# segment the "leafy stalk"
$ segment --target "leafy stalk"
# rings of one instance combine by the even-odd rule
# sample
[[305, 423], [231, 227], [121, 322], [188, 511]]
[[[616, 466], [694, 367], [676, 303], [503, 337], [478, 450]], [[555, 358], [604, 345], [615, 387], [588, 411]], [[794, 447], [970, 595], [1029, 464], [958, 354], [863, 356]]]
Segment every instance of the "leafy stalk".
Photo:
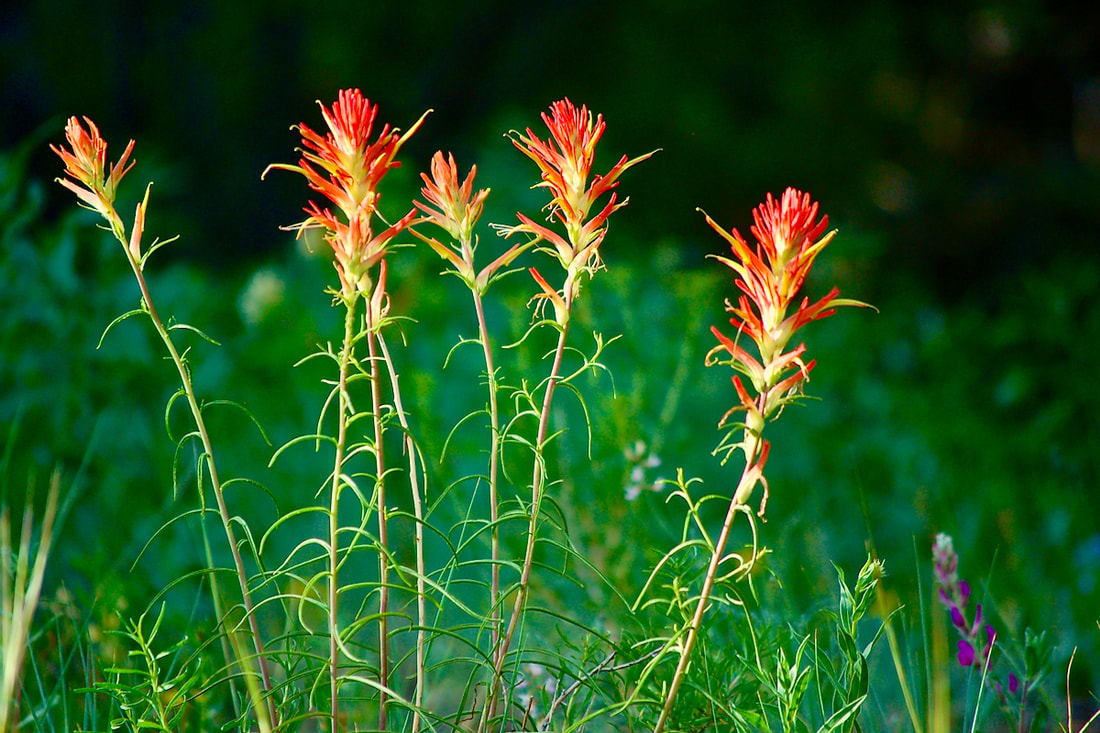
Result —
[[[202, 462], [206, 465], [217, 505], [219, 517], [233, 557], [235, 573], [238, 579], [244, 612], [248, 621], [254, 654], [260, 669], [267, 709], [261, 700], [254, 700], [258, 724], [264, 732], [278, 723], [265, 652], [259, 631], [245, 568], [224, 496], [223, 485], [219, 477], [214, 452], [201, 408], [193, 387], [188, 366], [172, 340], [170, 332], [157, 313], [143, 273], [144, 265], [151, 254], [172, 240], [156, 242], [143, 254], [141, 245], [151, 183], [147, 188], [143, 201], [137, 205], [134, 222], [129, 234], [114, 205], [118, 184], [134, 163], [127, 164], [134, 145], [132, 140], [118, 161], [107, 170], [106, 157], [107, 142], [102, 139], [96, 126], [86, 118], [88, 130], [74, 117], [67, 122], [66, 138], [70, 148], [51, 146], [65, 164], [69, 179], [57, 179], [61, 184], [76, 194], [83, 206], [97, 212], [106, 220], [113, 235], [122, 245], [141, 292], [141, 307], [116, 319], [108, 328], [138, 312], [148, 316], [173, 361], [203, 449], [199, 467], [199, 488], [201, 493]], [[220, 594], [215, 583], [212, 587], [216, 600]], [[212, 558], [208, 557], [208, 564], [213, 572]], [[220, 614], [219, 618], [224, 622], [227, 616]]]
[[555, 388], [560, 378], [561, 365], [568, 333], [569, 318], [573, 302], [573, 290], [567, 286], [565, 290], [564, 306], [565, 322], [558, 327], [559, 335], [549, 376], [547, 377], [534, 447], [535, 454], [532, 469], [530, 513], [525, 553], [515, 600], [509, 620], [494, 654], [494, 676], [478, 729], [479, 733], [484, 731], [489, 719], [495, 712], [504, 666], [512, 639], [520, 618], [526, 605], [537, 537], [537, 530], [545, 480], [544, 450], [548, 432], [552, 400]]
[[492, 628], [492, 648], [497, 649], [499, 643], [500, 603], [500, 571], [499, 510], [499, 485], [500, 420], [498, 401], [499, 388], [481, 295], [475, 288], [471, 290], [478, 322], [479, 337], [483, 350], [486, 369], [491, 437], [488, 486], [489, 490], [491, 534], [491, 608], [489, 621]]
[[[266, 657], [254, 611], [254, 605], [248, 585], [246, 572], [224, 495], [223, 486], [218, 474], [213, 447], [186, 363], [176, 347], [169, 332], [158, 315], [142, 271], [143, 260], [139, 261], [127, 248], [127, 257], [138, 283], [142, 296], [142, 311], [148, 315], [169, 354], [179, 374], [182, 388], [196, 426], [203, 449], [202, 458], [206, 465], [218, 510], [218, 514], [233, 557], [235, 574], [238, 578], [244, 612], [248, 622], [253, 647], [262, 677], [264, 696], [267, 700], [267, 721], [263, 721], [263, 705], [257, 704], [257, 717], [262, 730], [267, 730], [272, 725], [277, 726], [277, 713], [274, 699], [271, 695], [271, 680]], [[144, 213], [143, 205], [139, 205], [139, 210]]]
[[746, 493], [745, 487], [753, 487], [760, 479], [760, 462], [755, 459], [766, 451], [757, 440], [756, 451], [747, 458], [739, 484], [728, 506], [726, 515], [719, 535], [715, 543], [704, 579], [703, 585], [687, 630], [687, 635], [657, 723], [654, 728], [654, 733], [661, 733], [665, 726], [684, 678], [691, 655], [698, 638], [704, 614], [708, 607], [720, 564], [725, 557], [725, 549], [733, 522], [736, 514], [745, 510], [745, 503], [740, 497]]

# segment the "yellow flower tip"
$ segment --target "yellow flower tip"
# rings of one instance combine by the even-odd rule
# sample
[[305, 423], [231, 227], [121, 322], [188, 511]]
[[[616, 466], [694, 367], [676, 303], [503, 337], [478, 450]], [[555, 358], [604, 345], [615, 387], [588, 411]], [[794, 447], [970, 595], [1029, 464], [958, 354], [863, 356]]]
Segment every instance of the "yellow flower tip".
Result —
[[402, 135], [397, 144], [399, 147], [421, 127], [428, 115], [435, 111], [429, 107], [421, 116], [409, 129], [404, 135]]
[[152, 183], [150, 182], [147, 187], [143, 200], [136, 207], [134, 222], [131, 232], [128, 249], [135, 262], [141, 263], [141, 239], [143, 235], [145, 219]]

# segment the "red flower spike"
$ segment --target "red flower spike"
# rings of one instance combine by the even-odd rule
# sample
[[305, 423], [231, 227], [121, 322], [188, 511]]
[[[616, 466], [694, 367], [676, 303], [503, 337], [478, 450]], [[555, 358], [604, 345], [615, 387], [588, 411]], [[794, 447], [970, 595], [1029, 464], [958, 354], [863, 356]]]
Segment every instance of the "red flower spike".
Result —
[[340, 90], [337, 100], [330, 107], [320, 106], [328, 131], [322, 135], [301, 122], [297, 127], [302, 136], [302, 157], [298, 165], [276, 164], [266, 169], [284, 169], [302, 174], [312, 189], [322, 194], [342, 212], [343, 218], [311, 201], [306, 209], [307, 219], [294, 227], [300, 234], [307, 228], [318, 227], [326, 230], [325, 239], [334, 250], [344, 296], [370, 292], [369, 270], [386, 255], [389, 241], [412, 222], [417, 210], [412, 210], [376, 237], [373, 233], [373, 218], [376, 214], [379, 195], [376, 189], [384, 175], [399, 164], [395, 159], [404, 142], [419, 129], [430, 109], [404, 135], [385, 124], [374, 141], [370, 143], [378, 109], [356, 89]]
[[427, 203], [415, 201], [414, 205], [425, 214], [426, 218], [447, 231], [457, 242], [468, 241], [472, 238], [472, 229], [481, 214], [490, 189], [482, 189], [473, 194], [473, 182], [477, 169], [474, 165], [460, 186], [458, 182], [458, 171], [452, 154], [445, 159], [441, 150], [433, 156], [431, 163], [431, 178], [425, 173], [420, 174], [425, 184], [420, 193]]
[[542, 118], [550, 132], [550, 138], [543, 141], [528, 127], [525, 135], [513, 133], [509, 136], [514, 145], [538, 165], [542, 180], [536, 187], [545, 187], [551, 192], [550, 219], [555, 218], [566, 227], [568, 238], [546, 236], [549, 230], [520, 215], [521, 224], [502, 231], [507, 235], [522, 231], [551, 242], [563, 267], [593, 272], [601, 266], [598, 249], [606, 230], [606, 220], [614, 211], [626, 205], [627, 199], [617, 202], [614, 195], [597, 215], [589, 219], [592, 208], [601, 196], [617, 186], [619, 177], [630, 167], [650, 157], [653, 152], [630, 160], [625, 155], [604, 175], [591, 175], [596, 146], [606, 127], [601, 114], [594, 117], [583, 104], [579, 109], [567, 98], [551, 104], [549, 113], [542, 113]]
[[476, 173], [476, 166], [472, 166], [462, 184], [458, 184], [458, 172], [453, 155], [444, 156], [439, 150], [431, 160], [431, 175], [420, 173], [425, 185], [420, 192], [425, 201], [414, 201], [414, 205], [425, 215], [413, 224], [432, 223], [447, 231], [457, 246], [449, 247], [412, 229], [412, 233], [426, 243], [452, 267], [454, 272], [479, 294], [484, 294], [495, 275], [536, 242], [525, 242], [514, 245], [479, 272], [475, 272], [474, 259], [476, 244], [473, 228], [483, 212], [484, 202], [491, 190], [486, 188], [474, 192], [473, 183]]
[[108, 172], [106, 158], [107, 144], [91, 119], [84, 117], [88, 130], [84, 129], [77, 117], [73, 116], [66, 123], [65, 134], [69, 149], [50, 144], [51, 150], [61, 158], [65, 165], [65, 174], [72, 180], [57, 179], [60, 184], [71, 190], [86, 207], [97, 212], [110, 223], [115, 234], [121, 239], [124, 227], [113, 206], [118, 186], [122, 178], [135, 164], [128, 160], [136, 143], [131, 139], [117, 163], [111, 164]]
[[[835, 286], [824, 298], [812, 303], [803, 295], [794, 312], [788, 315], [816, 257], [835, 236], [835, 232], [826, 232], [828, 217], [818, 215], [819, 205], [808, 195], [789, 187], [777, 201], [768, 193], [765, 202], [753, 210], [754, 224], [750, 230], [758, 242], [752, 247], [735, 228], [727, 231], [704, 213], [706, 222], [729, 243], [733, 257], [715, 257], [736, 274], [735, 285], [742, 292], [735, 305], [727, 299], [726, 310], [731, 316], [730, 323], [756, 344], [760, 359], [755, 358], [715, 328], [711, 328], [719, 342], [707, 356], [706, 365], [724, 363], [751, 377], [756, 396], [750, 395], [738, 377], [732, 378], [740, 403], [724, 414], [719, 424], [724, 427], [732, 413], [745, 409], [745, 440], [731, 447], [742, 447], [751, 466], [756, 450], [761, 449], [761, 434], [766, 419], [777, 417], [785, 405], [799, 397], [816, 362], [803, 360], [804, 344], [787, 352], [788, 344], [797, 330], [809, 322], [833, 315], [837, 307], [847, 305], [867, 306], [859, 301], [839, 298]], [[728, 353], [729, 359], [718, 359], [715, 355], [719, 350]]]
[[765, 202], [752, 212], [756, 223], [750, 229], [761, 245], [777, 272], [783, 268], [793, 255], [804, 252], [826, 229], [828, 222], [827, 215], [814, 224], [819, 205], [813, 201], [808, 193], [802, 193], [793, 188], [788, 188], [777, 203], [769, 192]]

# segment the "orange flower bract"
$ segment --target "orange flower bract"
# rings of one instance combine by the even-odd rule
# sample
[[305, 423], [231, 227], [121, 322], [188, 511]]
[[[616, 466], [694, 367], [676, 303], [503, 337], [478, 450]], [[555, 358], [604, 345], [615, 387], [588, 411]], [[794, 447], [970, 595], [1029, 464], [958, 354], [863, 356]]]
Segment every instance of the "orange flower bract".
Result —
[[601, 114], [594, 117], [584, 104], [578, 109], [568, 98], [552, 103], [549, 113], [542, 113], [542, 118], [550, 132], [550, 138], [543, 141], [528, 127], [525, 136], [514, 132], [510, 139], [514, 145], [538, 165], [542, 180], [536, 187], [545, 187], [551, 192], [550, 217], [558, 219], [567, 229], [567, 239], [520, 214], [521, 223], [507, 232], [525, 231], [552, 244], [563, 267], [568, 268], [579, 260], [579, 267], [593, 271], [599, 268], [598, 248], [606, 232], [606, 221], [610, 214], [625, 205], [628, 200], [618, 201], [614, 192], [599, 213], [588, 219], [597, 199], [618, 185], [618, 179], [628, 168], [650, 157], [652, 152], [630, 160], [625, 155], [605, 174], [591, 176], [596, 147], [606, 127]]
[[340, 90], [337, 100], [330, 107], [320, 106], [328, 131], [322, 134], [301, 123], [297, 127], [302, 137], [301, 159], [298, 165], [277, 164], [269, 167], [297, 172], [305, 177], [309, 186], [326, 197], [341, 212], [340, 217], [331, 209], [312, 202], [304, 209], [309, 217], [295, 227], [301, 233], [304, 229], [318, 227], [325, 230], [325, 239], [333, 249], [344, 297], [354, 297], [355, 292], [367, 292], [371, 286], [370, 272], [387, 253], [389, 242], [409, 225], [415, 216], [415, 208], [376, 235], [374, 231], [379, 196], [377, 186], [386, 173], [400, 164], [395, 158], [403, 144], [421, 125], [427, 112], [403, 135], [386, 124], [371, 143], [378, 108], [356, 89]]
[[89, 118], [84, 117], [88, 130], [84, 129], [78, 118], [74, 116], [67, 121], [65, 135], [70, 149], [50, 145], [51, 150], [61, 158], [65, 165], [65, 174], [72, 180], [58, 179], [59, 183], [75, 193], [85, 206], [99, 213], [110, 222], [116, 234], [124, 229], [113, 206], [118, 185], [122, 178], [135, 164], [128, 160], [136, 143], [131, 140], [117, 162], [107, 167], [106, 159], [107, 143], [101, 136], [97, 127]]
[[736, 375], [733, 379], [739, 402], [722, 417], [719, 425], [725, 425], [733, 413], [744, 411], [745, 440], [731, 447], [741, 448], [750, 459], [764, 445], [760, 437], [765, 420], [779, 413], [781, 408], [799, 395], [816, 362], [804, 360], [805, 344], [787, 350], [793, 335], [806, 323], [832, 315], [836, 307], [848, 305], [867, 306], [859, 301], [838, 298], [839, 292], [834, 286], [822, 299], [812, 303], [804, 295], [791, 312], [815, 259], [835, 235], [835, 231], [826, 233], [828, 217], [818, 217], [818, 204], [807, 194], [789, 187], [777, 201], [768, 193], [765, 202], [753, 211], [755, 224], [750, 229], [758, 243], [751, 247], [736, 229], [727, 231], [706, 215], [707, 223], [730, 243], [733, 257], [715, 257], [738, 275], [735, 283], [741, 294], [734, 303], [727, 299], [726, 309], [738, 334], [747, 336], [756, 346], [759, 357], [752, 355], [715, 327], [711, 329], [719, 342], [707, 356], [707, 364], [724, 363], [749, 378], [756, 395], [750, 394]]

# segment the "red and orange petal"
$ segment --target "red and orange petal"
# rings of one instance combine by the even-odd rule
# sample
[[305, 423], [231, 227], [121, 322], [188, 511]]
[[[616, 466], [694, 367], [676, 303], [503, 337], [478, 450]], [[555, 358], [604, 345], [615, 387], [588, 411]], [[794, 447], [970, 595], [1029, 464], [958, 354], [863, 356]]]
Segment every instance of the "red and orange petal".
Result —
[[50, 144], [51, 149], [62, 159], [66, 167], [65, 173], [75, 180], [91, 188], [102, 187], [106, 161], [106, 153], [107, 143], [102, 139], [96, 126], [89, 118], [85, 117], [88, 128], [88, 132], [84, 129], [77, 117], [73, 116], [66, 122], [65, 137], [70, 146], [70, 150]]
[[809, 379], [808, 374], [816, 365], [816, 360], [811, 360], [785, 379], [781, 380], [767, 392], [764, 402], [763, 415], [770, 418], [776, 411], [791, 400], [792, 394], [802, 394], [802, 384]]
[[445, 159], [441, 150], [433, 156], [431, 163], [431, 178], [425, 173], [420, 173], [424, 183], [421, 194], [427, 203], [415, 201], [415, 205], [435, 223], [446, 230], [458, 241], [469, 239], [476, 221], [480, 218], [489, 189], [481, 189], [474, 195], [473, 184], [476, 173], [476, 165], [472, 166], [461, 186], [458, 182], [458, 171], [452, 154]]
[[601, 115], [597, 115], [594, 123], [591, 113], [584, 104], [579, 109], [567, 98], [566, 98], [551, 104], [550, 113], [541, 113], [543, 119], [562, 152], [567, 158], [580, 164], [586, 163], [589, 167], [594, 157], [594, 148], [604, 131], [606, 126]]
[[[542, 292], [535, 295], [532, 299], [540, 301], [540, 305], [544, 306], [547, 301], [553, 305], [555, 313], [555, 321], [562, 325], [564, 318], [568, 317], [568, 310], [561, 294], [550, 285], [541, 275], [536, 268], [532, 267], [528, 270], [533, 278], [540, 287]], [[536, 306], [536, 314], [539, 310], [539, 306]]]
[[761, 434], [764, 423], [764, 417], [752, 396], [748, 393], [739, 377], [734, 375], [731, 379], [741, 403], [729, 409], [722, 417], [719, 422], [719, 426], [725, 426], [730, 416], [739, 411], [744, 410], [746, 414], [744, 423], [746, 428], [756, 435]]
[[738, 300], [738, 306], [733, 306], [727, 298], [726, 305], [726, 311], [735, 317], [730, 319], [730, 323], [737, 327], [739, 331], [748, 335], [758, 346], [771, 338], [764, 325], [757, 313], [751, 309], [749, 299], [743, 294]]
[[828, 221], [827, 215], [815, 222], [819, 206], [808, 194], [789, 186], [777, 202], [768, 192], [765, 202], [752, 211], [755, 223], [750, 229], [767, 253], [770, 261], [781, 266], [795, 254], [804, 250], [816, 240], [826, 229]]
[[[329, 139], [337, 149], [351, 157], [362, 151], [368, 141], [378, 109], [378, 105], [372, 105], [369, 100], [363, 97], [359, 88], [339, 90], [337, 99], [328, 110], [322, 105], [322, 114], [330, 131]], [[388, 130], [386, 125], [379, 137], [384, 138]]]
[[[756, 514], [760, 517], [764, 517], [769, 496], [769, 485], [764, 470], [770, 451], [770, 443], [760, 438], [758, 443], [759, 447], [758, 457], [751, 467], [746, 467], [745, 474], [735, 495], [734, 500], [742, 503], [746, 502], [758, 483], [763, 489], [760, 506]], [[749, 453], [750, 447], [744, 447], [745, 452]]]
[[85, 195], [72, 183], [61, 182], [76, 193], [80, 199], [96, 210], [101, 210], [100, 195], [108, 203], [113, 202], [118, 185], [122, 178], [135, 164], [129, 160], [135, 144], [132, 139], [116, 163], [111, 165], [108, 173], [106, 160], [107, 144], [100, 134], [97, 127], [91, 119], [84, 117], [88, 127], [87, 132], [75, 115], [67, 121], [65, 133], [70, 150], [50, 144], [51, 149], [61, 158], [66, 167], [65, 174], [100, 196]]
[[550, 188], [553, 202], [562, 209], [569, 220], [579, 223], [586, 215], [592, 199], [586, 196], [588, 178], [594, 159], [594, 149], [605, 127], [601, 114], [593, 124], [592, 115], [583, 104], [578, 110], [568, 98], [552, 103], [549, 115], [545, 111], [541, 116], [552, 136], [544, 142], [528, 127], [525, 134], [512, 139], [513, 144], [536, 163], [542, 172], [543, 181], [538, 185]]
[[388, 245], [396, 236], [409, 227], [416, 217], [418, 211], [414, 208], [408, 211], [403, 217], [377, 235], [372, 238], [367, 242], [366, 249], [370, 254], [377, 253], [379, 258], [385, 254]]
[[333, 171], [327, 176], [322, 174], [304, 158], [298, 167], [286, 167], [301, 173], [305, 177], [310, 188], [322, 194], [340, 209], [346, 213], [353, 210], [364, 201], [372, 202], [375, 194], [369, 190], [357, 197], [352, 192], [358, 187], [347, 172], [341, 170]]
[[840, 290], [834, 286], [823, 298], [810, 305], [808, 297], [804, 297], [796, 312], [784, 322], [784, 327], [792, 334], [804, 325], [815, 320], [823, 319], [834, 314], [836, 305], [850, 303], [855, 305], [855, 301], [841, 301], [837, 298]]
[[[720, 343], [715, 349], [724, 349], [734, 361], [739, 362], [752, 379], [754, 388], [760, 391], [766, 386], [764, 375], [764, 368], [759, 361], [712, 325], [711, 330]], [[708, 365], [718, 362], [708, 360]]]
[[[354, 179], [361, 179], [368, 172], [371, 159], [377, 157], [377, 149], [372, 156], [368, 151], [370, 147], [369, 141], [378, 109], [356, 89], [340, 91], [336, 102], [329, 108], [319, 103], [329, 131], [323, 135], [313, 130], [303, 122], [297, 126], [302, 136], [304, 158], [320, 166], [331, 174], [343, 173]], [[389, 125], [385, 125], [379, 135], [375, 146], [390, 144], [397, 134], [391, 133]]]
[[518, 232], [527, 232], [547, 241], [554, 246], [562, 266], [567, 268], [572, 262], [576, 255], [571, 244], [560, 235], [548, 228], [535, 222], [521, 213], [516, 213], [522, 224], [504, 230], [504, 234], [508, 235]]
[[278, 165], [272, 166], [302, 173], [313, 188], [323, 194], [347, 214], [365, 204], [373, 208], [377, 196], [375, 190], [382, 177], [391, 169], [400, 165], [395, 157], [403, 143], [419, 128], [428, 113], [424, 115], [402, 136], [387, 124], [383, 126], [374, 143], [369, 143], [378, 109], [356, 89], [341, 91], [338, 99], [329, 109], [322, 105], [322, 113], [330, 131], [322, 135], [303, 123], [298, 126], [303, 141], [302, 156], [299, 166]]

